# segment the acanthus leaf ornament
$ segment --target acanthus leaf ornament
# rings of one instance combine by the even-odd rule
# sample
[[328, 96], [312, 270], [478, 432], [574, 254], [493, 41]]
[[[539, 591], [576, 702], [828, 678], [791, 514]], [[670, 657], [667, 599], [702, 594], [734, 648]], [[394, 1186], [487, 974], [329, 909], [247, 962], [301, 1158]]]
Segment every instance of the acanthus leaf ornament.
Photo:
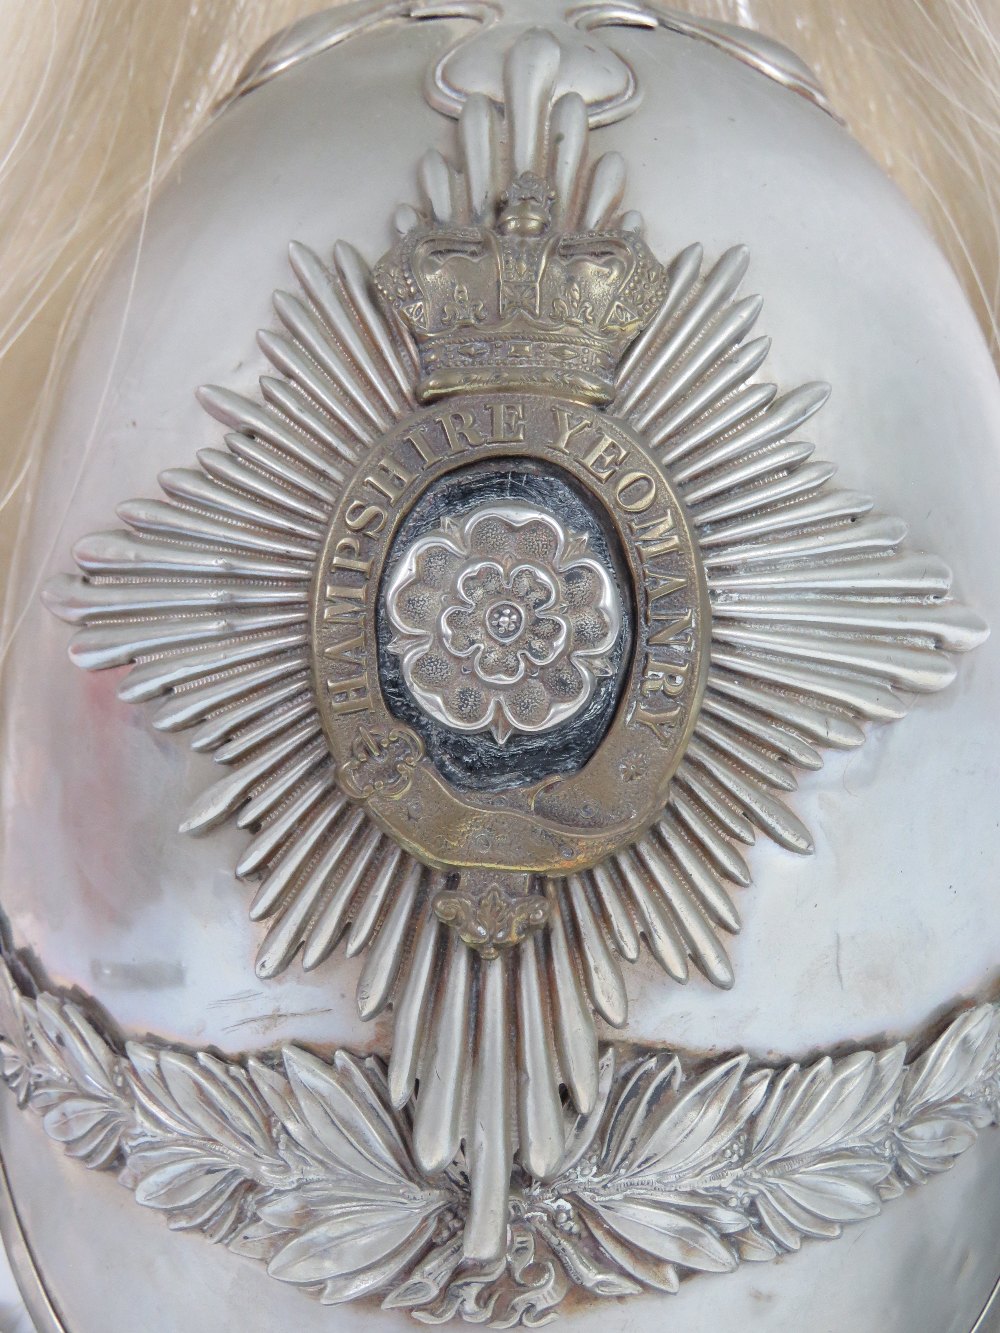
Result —
[[[870, 498], [832, 485], [833, 470], [796, 436], [827, 400], [828, 386], [812, 383], [785, 393], [757, 379], [770, 343], [753, 334], [762, 301], [739, 294], [751, 257], [736, 246], [708, 265], [696, 244], [663, 266], [643, 241], [641, 218], [623, 209], [626, 164], [616, 152], [590, 159], [588, 104], [558, 83], [560, 43], [532, 30], [505, 55], [505, 107], [474, 91], [460, 105], [453, 158], [431, 149], [420, 166], [421, 201], [396, 213], [401, 239], [373, 269], [344, 241], [327, 263], [301, 244], [289, 251], [299, 290], [274, 295], [278, 327], [259, 335], [269, 366], [256, 401], [213, 386], [200, 399], [229, 433], [191, 466], [162, 474], [163, 499], [127, 502], [118, 512], [128, 528], [83, 539], [74, 552], [83, 575], [55, 580], [46, 593], [52, 610], [78, 626], [70, 656], [85, 669], [129, 666], [118, 692], [127, 702], [157, 702], [156, 729], [192, 732], [192, 745], [229, 770], [201, 795], [183, 827], [197, 833], [232, 819], [250, 835], [235, 871], [256, 884], [249, 915], [267, 926], [256, 964], [261, 977], [324, 963], [343, 940], [349, 955], [367, 951], [357, 995], [365, 1019], [393, 1008], [394, 1038], [383, 1101], [390, 1120], [412, 1103], [412, 1161], [421, 1178], [439, 1178], [463, 1152], [470, 1187], [462, 1242], [468, 1262], [500, 1261], [507, 1241], [506, 1183], [515, 1172], [546, 1181], [565, 1175], [562, 1090], [587, 1123], [609, 1102], [595, 1018], [621, 1028], [628, 1017], [622, 964], [648, 951], [680, 983], [694, 966], [723, 988], [735, 980], [722, 938], [740, 927], [730, 888], [751, 882], [742, 850], [761, 832], [795, 854], [813, 850], [809, 832], [786, 800], [798, 770], [820, 768], [820, 749], [860, 746], [866, 724], [902, 717], [910, 694], [944, 689], [955, 675], [950, 657], [984, 638], [983, 621], [950, 598], [950, 573], [939, 560], [907, 551], [903, 523], [874, 513]], [[620, 1207], [582, 1188], [587, 1228], [616, 1263], [638, 1246], [640, 1268], [669, 1286], [683, 1236], [720, 1270], [737, 1262], [727, 1231], [688, 1218], [649, 1250], [658, 1198]], [[572, 1276], [574, 1246], [546, 1216], [544, 1236]], [[506, 1035], [514, 1029], [527, 1079], [518, 1084]], [[499, 552], [473, 549], [484, 514]], [[534, 550], [507, 558], [535, 516]], [[770, 1228], [764, 1191], [751, 1245]], [[293, 1063], [287, 1079], [327, 1078]], [[720, 1076], [755, 1097], [734, 1067]]]

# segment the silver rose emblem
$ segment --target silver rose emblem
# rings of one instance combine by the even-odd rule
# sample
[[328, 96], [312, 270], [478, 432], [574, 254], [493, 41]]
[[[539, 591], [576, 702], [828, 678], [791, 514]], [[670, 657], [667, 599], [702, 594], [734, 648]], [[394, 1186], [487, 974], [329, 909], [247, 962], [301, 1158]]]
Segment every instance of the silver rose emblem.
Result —
[[401, 656], [404, 680], [419, 705], [434, 719], [460, 731], [490, 731], [501, 744], [515, 732], [538, 734], [577, 714], [590, 699], [597, 678], [611, 673], [607, 657], [622, 628], [621, 600], [609, 570], [586, 552], [587, 539], [536, 508], [514, 503], [478, 509], [459, 522], [445, 518], [438, 529], [416, 540], [405, 553], [387, 588], [387, 611], [396, 634], [389, 647]]

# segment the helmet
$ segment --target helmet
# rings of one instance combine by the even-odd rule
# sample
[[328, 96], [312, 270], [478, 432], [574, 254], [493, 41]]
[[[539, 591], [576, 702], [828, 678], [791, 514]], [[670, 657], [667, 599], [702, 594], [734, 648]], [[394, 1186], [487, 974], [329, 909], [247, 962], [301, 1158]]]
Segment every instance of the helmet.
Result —
[[991, 1001], [1000, 933], [994, 902], [997, 654], [984, 642], [998, 577], [988, 498], [997, 486], [1000, 398], [987, 354], [950, 271], [904, 203], [838, 123], [808, 70], [758, 37], [654, 5], [358, 5], [310, 20], [268, 45], [162, 189], [95, 306], [65, 394], [19, 561], [24, 587], [44, 582], [10, 655], [5, 710], [3, 902], [10, 929], [0, 992], [6, 1233], [40, 1327], [81, 1333], [329, 1327], [393, 1329], [452, 1320], [529, 1327], [563, 1312], [576, 1328], [768, 1329], [971, 1330], [996, 1283], [1000, 1202], [1000, 1012]]

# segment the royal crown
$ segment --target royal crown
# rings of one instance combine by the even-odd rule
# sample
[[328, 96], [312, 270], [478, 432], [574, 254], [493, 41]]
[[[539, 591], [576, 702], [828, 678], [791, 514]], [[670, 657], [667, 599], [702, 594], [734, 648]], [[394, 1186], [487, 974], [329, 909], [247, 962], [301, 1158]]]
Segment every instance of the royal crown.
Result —
[[561, 230], [554, 214], [554, 193], [543, 179], [525, 172], [515, 178], [485, 222], [469, 225], [418, 220], [373, 270], [379, 292], [415, 338], [420, 360], [420, 398], [427, 400], [462, 391], [509, 389], [548, 392], [595, 404], [612, 399], [616, 368], [627, 346], [644, 327], [664, 298], [668, 276], [635, 230], [613, 228], [576, 232]]

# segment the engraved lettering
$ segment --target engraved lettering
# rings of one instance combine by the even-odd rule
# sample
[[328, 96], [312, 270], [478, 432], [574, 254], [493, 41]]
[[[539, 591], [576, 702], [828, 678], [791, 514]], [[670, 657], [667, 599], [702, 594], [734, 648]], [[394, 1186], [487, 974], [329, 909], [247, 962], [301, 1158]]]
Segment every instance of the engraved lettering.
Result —
[[600, 480], [606, 481], [615, 473], [628, 454], [628, 449], [607, 434], [603, 434], [584, 458], [584, 464], [593, 475]]
[[353, 672], [365, 665], [365, 642], [364, 637], [359, 635], [336, 643], [326, 645], [323, 650], [324, 657], [328, 659], [332, 665], [340, 665]]
[[675, 551], [679, 548], [680, 540], [675, 530], [675, 520], [672, 510], [663, 518], [649, 520], [643, 523], [633, 523], [632, 527], [637, 546], [645, 557], [653, 557]]
[[557, 425], [558, 433], [552, 442], [552, 449], [566, 451], [570, 440], [579, 433], [588, 429], [592, 424], [591, 418], [586, 417], [573, 424], [569, 411], [561, 406], [554, 406], [553, 410]]
[[427, 435], [426, 424], [421, 424], [408, 434], [402, 437], [402, 442], [410, 444], [425, 464], [434, 463], [436, 456]]
[[657, 483], [649, 473], [641, 471], [630, 471], [621, 478], [615, 489], [615, 497], [621, 509], [630, 514], [645, 512], [654, 502], [657, 492]]
[[338, 716], [366, 710], [371, 706], [367, 680], [362, 675], [343, 682], [332, 680], [327, 681], [328, 697], [329, 710]]
[[677, 665], [657, 664], [651, 658], [647, 658], [640, 689], [644, 697], [664, 695], [672, 699], [680, 697], [686, 687], [690, 663], [686, 662]]
[[682, 577], [675, 577], [658, 573], [654, 571], [647, 571], [647, 593], [650, 604], [659, 599], [673, 594], [687, 586], [687, 579]]
[[519, 443], [524, 441], [525, 435], [524, 409], [522, 404], [510, 402], [495, 402], [490, 404], [492, 420], [492, 435], [494, 443]]
[[649, 642], [651, 647], [665, 646], [672, 640], [683, 634], [690, 632], [693, 628], [693, 612], [689, 609], [687, 612], [665, 623], [663, 627], [650, 635]]
[[335, 584], [328, 584], [325, 591], [326, 601], [323, 611], [324, 622], [340, 624], [355, 622], [363, 615], [366, 590], [364, 585], [357, 587]]
[[330, 563], [333, 568], [358, 572], [362, 574], [367, 578], [371, 570], [371, 560], [360, 560], [360, 543], [356, 537], [346, 537], [339, 540], [336, 545]]
[[387, 511], [379, 505], [367, 504], [360, 500], [355, 500], [349, 506], [344, 517], [345, 524], [352, 532], [359, 532], [366, 536], [374, 538], [384, 529], [388, 520]]
[[640, 706], [635, 710], [632, 720], [637, 724], [649, 728], [660, 742], [667, 747], [672, 747], [674, 739], [673, 732], [678, 722], [682, 719], [683, 711], [680, 705], [674, 705], [660, 712], [654, 712]]
[[468, 448], [478, 447], [485, 443], [485, 438], [475, 424], [474, 413], [467, 411], [455, 411], [443, 415], [435, 419], [444, 432], [450, 449], [454, 453], [462, 453]]
[[383, 495], [392, 504], [397, 503], [406, 487], [412, 479], [412, 475], [404, 471], [396, 464], [390, 461], [382, 461], [377, 466], [375, 473], [365, 476], [365, 483]]

